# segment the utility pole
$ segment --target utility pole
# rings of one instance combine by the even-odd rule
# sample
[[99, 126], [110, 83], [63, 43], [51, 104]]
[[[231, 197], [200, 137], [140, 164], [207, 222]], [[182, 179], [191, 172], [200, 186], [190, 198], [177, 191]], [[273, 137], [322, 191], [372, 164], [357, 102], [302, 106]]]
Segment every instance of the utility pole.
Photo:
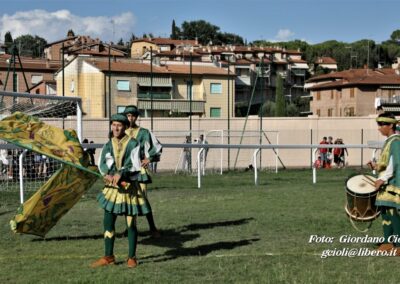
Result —
[[[228, 56], [228, 86], [227, 90], [228, 94], [227, 95], [227, 104], [228, 102], [227, 109], [227, 114], [228, 132], [228, 145], [230, 145], [230, 56]], [[230, 148], [228, 148], [228, 172], [230, 169]]]
[[[190, 103], [189, 109], [190, 107], [189, 114], [189, 120], [190, 126], [189, 124], [190, 132], [190, 143], [192, 143], [192, 84], [192, 51], [190, 51], [190, 68], [189, 87], [189, 100], [190, 98], [189, 105]], [[190, 148], [190, 153], [189, 168], [189, 172], [192, 172], [192, 148]]]
[[151, 130], [153, 133], [153, 50], [151, 46], [150, 48], [150, 53], [151, 51], [150, 58], [150, 90], [151, 108]]

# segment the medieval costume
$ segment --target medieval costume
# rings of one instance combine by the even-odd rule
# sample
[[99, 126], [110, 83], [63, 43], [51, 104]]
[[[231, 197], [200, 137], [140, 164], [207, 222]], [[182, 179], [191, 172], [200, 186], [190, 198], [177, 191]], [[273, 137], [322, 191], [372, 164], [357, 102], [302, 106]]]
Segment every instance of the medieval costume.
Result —
[[[154, 163], [159, 162], [162, 150], [162, 146], [154, 135], [147, 129], [136, 125], [136, 120], [139, 115], [139, 111], [136, 106], [127, 106], [124, 112], [125, 115], [130, 116], [127, 118], [131, 120], [130, 128], [125, 131], [131, 137], [139, 142], [140, 146], [140, 159], [142, 162], [147, 159], [147, 162]], [[147, 190], [147, 184], [152, 182], [147, 166], [142, 166], [140, 172], [139, 180], [140, 186], [145, 194]], [[150, 211], [146, 215], [152, 236], [155, 237], [159, 237], [160, 234], [155, 225], [153, 215], [149, 204]]]
[[389, 129], [388, 134], [384, 135], [384, 130], [379, 129], [383, 135], [387, 136], [379, 159], [375, 167], [378, 173], [379, 191], [377, 195], [375, 204], [381, 208], [382, 221], [385, 243], [381, 247], [382, 250], [388, 250], [393, 248], [393, 245], [400, 246], [399, 242], [392, 244], [390, 236], [395, 235], [400, 236], [400, 217], [399, 213], [400, 207], [400, 135], [395, 134], [393, 129], [391, 127], [398, 122], [393, 118], [380, 116], [376, 119], [380, 128], [386, 127]]
[[[104, 210], [104, 226], [105, 256], [92, 264], [92, 267], [102, 266], [113, 263], [115, 260], [113, 252], [115, 236], [115, 223], [118, 215], [125, 216], [128, 235], [129, 248], [128, 257], [128, 267], [136, 267], [136, 260], [135, 255], [136, 251], [137, 239], [136, 216], [148, 213], [150, 209], [147, 200], [140, 187], [138, 181], [141, 166], [139, 156], [140, 148], [138, 142], [125, 134], [125, 128], [124, 126], [122, 137], [117, 137], [113, 136], [109, 142], [105, 144], [100, 155], [98, 165], [100, 172], [105, 178], [119, 176], [118, 184], [112, 184], [106, 181], [107, 184], [97, 198], [100, 205]], [[118, 114], [112, 116], [112, 121], [123, 122], [126, 127], [129, 123], [124, 115]]]

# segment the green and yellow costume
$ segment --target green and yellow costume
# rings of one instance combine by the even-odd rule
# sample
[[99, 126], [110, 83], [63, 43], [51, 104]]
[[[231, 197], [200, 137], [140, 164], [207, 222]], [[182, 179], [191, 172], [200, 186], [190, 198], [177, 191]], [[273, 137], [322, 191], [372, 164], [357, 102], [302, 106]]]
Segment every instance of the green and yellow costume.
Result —
[[138, 181], [139, 173], [141, 168], [139, 155], [140, 149], [138, 142], [126, 135], [122, 139], [112, 138], [103, 148], [98, 162], [100, 173], [104, 176], [109, 175], [113, 176], [117, 174], [121, 176], [118, 188], [106, 185], [103, 190], [98, 196], [99, 205], [104, 209], [104, 227], [105, 249], [105, 256], [112, 256], [115, 237], [115, 223], [118, 215], [125, 215], [128, 234], [129, 250], [128, 257], [131, 258], [135, 256], [137, 237], [137, 231], [134, 217], [137, 215], [147, 214], [150, 210], [147, 200], [140, 187]]
[[[141, 160], [146, 158], [150, 160], [150, 162], [159, 162], [162, 150], [162, 146], [161, 145], [156, 138], [153, 133], [151, 133], [148, 129], [140, 127], [136, 127], [134, 128], [130, 128], [126, 130], [126, 134], [131, 137], [135, 139], [139, 142], [140, 146], [140, 156]], [[142, 167], [139, 178], [139, 182], [144, 185], [152, 182], [151, 177], [147, 169]], [[143, 189], [146, 190], [146, 186], [142, 186]]]
[[[382, 218], [382, 224], [386, 243], [388, 242], [388, 238], [392, 235], [398, 235], [400, 238], [400, 218], [399, 214], [400, 206], [400, 135], [394, 134], [387, 138], [382, 149], [381, 155], [377, 164], [378, 178], [384, 179], [384, 177], [387, 173], [387, 169], [392, 172], [391, 176], [377, 194], [376, 205], [380, 207]], [[400, 245], [398, 242], [396, 246]], [[390, 168], [388, 168], [390, 164]]]

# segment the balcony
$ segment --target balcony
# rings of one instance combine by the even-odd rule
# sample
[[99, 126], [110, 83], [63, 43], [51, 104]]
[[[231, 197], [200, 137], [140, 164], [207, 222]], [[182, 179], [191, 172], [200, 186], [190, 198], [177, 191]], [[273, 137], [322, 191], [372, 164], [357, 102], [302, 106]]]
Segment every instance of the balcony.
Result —
[[[171, 98], [171, 94], [168, 92], [152, 92], [153, 96], [153, 101], [154, 99], [161, 100], [170, 100]], [[147, 99], [151, 100], [151, 96], [150, 92], [139, 92], [138, 94], [138, 98], [141, 99]]]
[[[175, 112], [180, 113], [190, 113], [190, 101], [188, 100], [168, 99], [170, 100], [162, 99], [153, 99], [153, 110], [159, 110]], [[192, 100], [192, 113], [196, 113], [201, 114], [205, 113], [205, 101], [200, 101]], [[147, 98], [141, 98], [139, 97], [138, 101], [138, 105], [139, 109], [144, 110], [151, 110], [151, 100]]]

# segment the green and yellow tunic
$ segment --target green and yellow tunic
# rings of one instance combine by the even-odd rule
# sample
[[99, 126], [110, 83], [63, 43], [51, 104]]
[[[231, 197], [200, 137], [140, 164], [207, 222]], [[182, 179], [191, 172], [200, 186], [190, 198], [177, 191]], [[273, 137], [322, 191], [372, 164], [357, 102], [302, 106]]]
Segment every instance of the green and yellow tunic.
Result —
[[[150, 162], [159, 162], [162, 150], [162, 146], [152, 132], [145, 128], [139, 127], [133, 127], [135, 128], [130, 128], [126, 130], [126, 134], [131, 137], [135, 139], [139, 142], [140, 146], [140, 159], [142, 160], [146, 158], [150, 160]], [[147, 169], [142, 167], [140, 172], [139, 181], [144, 191], [147, 187], [142, 184], [147, 184], [152, 182], [151, 177]]]
[[121, 177], [118, 188], [106, 185], [101, 193], [97, 197], [98, 202], [103, 209], [114, 214], [134, 216], [135, 215], [146, 215], [150, 210], [148, 202], [139, 185], [138, 180], [140, 174], [141, 164], [139, 156], [140, 152], [140, 147], [137, 141], [126, 135], [121, 139], [113, 138], [109, 142], [105, 144], [100, 155], [98, 165], [100, 172], [103, 176], [119, 174]]
[[377, 193], [376, 204], [378, 206], [384, 206], [389, 207], [396, 208], [400, 211], [400, 135], [394, 134], [387, 138], [382, 149], [381, 155], [377, 164], [378, 178], [386, 182], [385, 184], [378, 194]]

